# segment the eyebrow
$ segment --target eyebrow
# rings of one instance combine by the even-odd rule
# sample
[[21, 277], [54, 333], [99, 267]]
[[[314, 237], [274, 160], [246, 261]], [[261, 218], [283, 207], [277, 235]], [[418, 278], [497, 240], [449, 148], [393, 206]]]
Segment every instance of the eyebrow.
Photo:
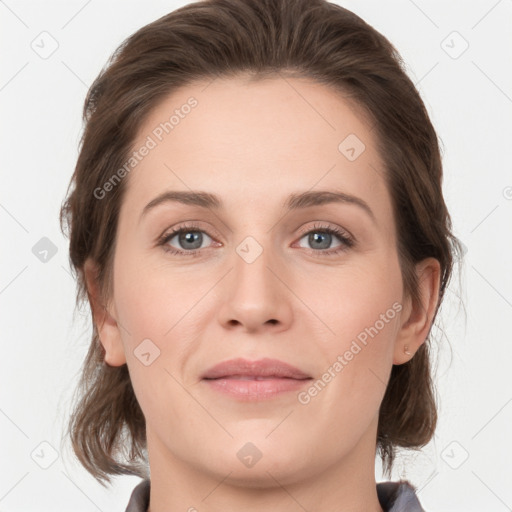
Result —
[[[286, 200], [283, 205], [286, 210], [290, 211], [327, 204], [338, 203], [355, 205], [359, 207], [367, 213], [374, 222], [376, 222], [375, 215], [367, 203], [362, 199], [356, 196], [341, 192], [323, 191], [306, 191], [306, 192], [291, 194]], [[141, 215], [140, 220], [151, 210], [162, 204], [170, 202], [176, 202], [180, 203], [218, 211], [224, 207], [221, 199], [217, 196], [213, 194], [201, 191], [166, 191], [156, 197], [147, 204], [144, 208]]]

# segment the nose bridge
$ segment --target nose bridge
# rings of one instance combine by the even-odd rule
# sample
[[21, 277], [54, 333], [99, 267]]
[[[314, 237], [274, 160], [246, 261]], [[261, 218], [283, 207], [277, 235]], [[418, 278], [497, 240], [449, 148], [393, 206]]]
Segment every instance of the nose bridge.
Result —
[[255, 300], [271, 300], [277, 293], [278, 282], [270, 269], [273, 267], [279, 267], [279, 255], [273, 249], [271, 240], [272, 232], [246, 236], [235, 248], [236, 256], [234, 259], [234, 279], [236, 289], [247, 295], [248, 300], [252, 295]]
[[255, 233], [245, 236], [235, 248], [235, 253], [233, 257], [233, 268], [228, 281], [228, 288], [221, 307], [221, 321], [228, 324], [238, 323], [242, 324], [249, 330], [254, 330], [262, 327], [266, 324], [287, 324], [291, 317], [291, 306], [286, 286], [281, 282], [286, 280], [283, 275], [279, 280], [278, 276], [282, 271], [283, 266], [280, 261], [279, 251], [274, 250], [275, 246], [272, 242], [273, 231], [266, 232], [262, 229]]

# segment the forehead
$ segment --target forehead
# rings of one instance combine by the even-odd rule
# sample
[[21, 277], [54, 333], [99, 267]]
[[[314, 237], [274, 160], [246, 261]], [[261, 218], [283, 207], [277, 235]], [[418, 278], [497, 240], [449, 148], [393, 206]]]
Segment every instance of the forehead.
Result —
[[381, 161], [370, 125], [362, 110], [340, 92], [308, 79], [280, 77], [254, 81], [240, 77], [197, 82], [183, 87], [170, 94], [152, 110], [141, 127], [133, 146], [135, 152], [145, 146], [149, 148], [130, 173], [126, 201], [146, 202], [164, 189], [205, 190], [236, 200], [252, 198], [256, 201], [271, 201], [274, 190], [278, 201], [282, 198], [282, 188], [291, 192], [314, 188], [336, 189], [367, 197], [373, 193], [380, 194], [384, 185]]

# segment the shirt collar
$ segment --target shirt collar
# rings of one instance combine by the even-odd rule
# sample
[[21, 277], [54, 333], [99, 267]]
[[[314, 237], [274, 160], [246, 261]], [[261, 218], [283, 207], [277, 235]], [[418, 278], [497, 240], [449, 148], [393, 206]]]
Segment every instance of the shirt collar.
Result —
[[[396, 482], [383, 482], [377, 483], [377, 493], [380, 504], [385, 512], [425, 512], [418, 499], [415, 488], [406, 480]], [[138, 484], [133, 490], [127, 507], [125, 512], [146, 512], [149, 504], [150, 490], [150, 479], [145, 479]]]

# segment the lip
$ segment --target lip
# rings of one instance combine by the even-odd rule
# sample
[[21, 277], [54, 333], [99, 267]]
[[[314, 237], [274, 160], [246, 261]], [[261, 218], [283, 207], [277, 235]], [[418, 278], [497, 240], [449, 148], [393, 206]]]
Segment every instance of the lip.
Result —
[[219, 363], [206, 371], [202, 376], [203, 381], [212, 389], [238, 399], [246, 401], [253, 400], [260, 400], [272, 398], [283, 393], [294, 391], [304, 386], [312, 377], [301, 370], [285, 362], [275, 359], [266, 358], [254, 361], [250, 361], [242, 358], [238, 358]]
[[243, 376], [256, 377], [264, 377], [287, 378], [300, 380], [312, 377], [299, 369], [285, 362], [275, 359], [265, 358], [255, 361], [251, 361], [241, 358], [236, 358], [222, 362], [208, 369], [202, 376], [203, 379], [215, 379], [225, 377]]

